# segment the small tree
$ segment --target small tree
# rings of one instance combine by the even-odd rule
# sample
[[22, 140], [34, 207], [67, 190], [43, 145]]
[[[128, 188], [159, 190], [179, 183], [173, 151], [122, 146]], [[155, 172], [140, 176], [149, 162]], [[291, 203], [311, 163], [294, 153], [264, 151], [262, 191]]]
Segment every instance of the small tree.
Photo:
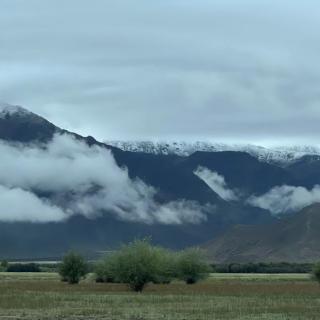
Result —
[[195, 284], [200, 280], [205, 279], [208, 275], [210, 268], [205, 259], [205, 255], [203, 251], [197, 248], [191, 248], [183, 251], [179, 253], [177, 258], [176, 265], [176, 273], [177, 278], [184, 281], [188, 284]]
[[71, 252], [64, 257], [62, 262], [59, 268], [59, 273], [63, 281], [65, 281], [69, 283], [70, 284], [77, 284], [88, 273], [88, 267], [86, 262], [82, 256], [75, 253]]
[[6, 260], [2, 260], [0, 266], [1, 271], [6, 271], [9, 265], [8, 261]]
[[157, 282], [165, 277], [166, 273], [163, 262], [167, 251], [161, 248], [155, 247], [150, 244], [148, 240], [137, 240], [132, 243], [124, 246], [117, 252], [113, 254], [111, 258], [113, 262], [114, 268], [112, 269], [112, 273], [115, 279], [122, 283], [127, 283], [132, 290], [140, 293], [149, 282]]
[[317, 280], [320, 284], [320, 263], [318, 263], [314, 266], [313, 271], [313, 275], [316, 281]]

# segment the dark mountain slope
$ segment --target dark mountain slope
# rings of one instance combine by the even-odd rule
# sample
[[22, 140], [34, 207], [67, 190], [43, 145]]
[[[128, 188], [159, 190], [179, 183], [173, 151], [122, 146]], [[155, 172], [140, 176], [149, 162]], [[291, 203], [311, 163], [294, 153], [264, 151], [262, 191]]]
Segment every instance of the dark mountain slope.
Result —
[[308, 188], [313, 188], [315, 184], [320, 184], [320, 156], [317, 155], [313, 156], [309, 155], [303, 157], [291, 165], [286, 168], [295, 179], [299, 180], [300, 184]]
[[270, 190], [273, 186], [286, 184], [293, 185], [297, 184], [296, 180], [286, 169], [260, 161], [247, 153], [241, 152], [226, 151], [224, 152], [197, 152], [185, 159], [183, 165], [191, 171], [196, 170], [198, 166], [202, 166], [223, 175], [229, 187], [238, 190], [247, 195], [264, 193]]
[[276, 223], [261, 226], [255, 226], [241, 225], [233, 227], [230, 230], [211, 242], [205, 245], [211, 260], [217, 263], [235, 262], [312, 262], [320, 260], [320, 204], [315, 204], [304, 209], [299, 213], [294, 216], [284, 220], [281, 220]]
[[27, 143], [37, 141], [42, 142], [46, 142], [50, 141], [55, 133], [63, 132], [58, 128], [48, 121], [43, 118], [20, 107], [15, 107], [18, 108], [16, 112], [12, 113], [5, 110], [2, 112], [2, 116], [0, 118], [0, 139], [8, 141]]
[[32, 223], [0, 223], [0, 257], [11, 258], [28, 258], [59, 257], [71, 249], [86, 253], [94, 256], [96, 252], [113, 249], [123, 243], [139, 238], [151, 237], [153, 242], [171, 248], [177, 249], [195, 245], [199, 245], [209, 240], [209, 235], [218, 234], [232, 224], [244, 221], [248, 223], [260, 223], [270, 220], [268, 215], [263, 216], [260, 212], [253, 213], [248, 211], [235, 208], [237, 215], [232, 209], [228, 208], [229, 212], [224, 211], [222, 216], [221, 211], [217, 211], [212, 214], [206, 223], [196, 225], [192, 224], [174, 225], [165, 225], [159, 224], [149, 225], [141, 223], [128, 222], [117, 219], [111, 215], [106, 214], [94, 219], [90, 219], [80, 216], [76, 216], [65, 222], [40, 224]]
[[203, 204], [209, 202], [217, 204], [221, 203], [224, 201], [216, 194], [200, 179], [190, 170], [186, 170], [183, 166], [180, 165], [182, 161], [181, 157], [172, 155], [170, 156], [139, 153], [123, 152], [114, 151], [113, 153], [118, 165], [128, 167], [130, 178], [138, 178], [153, 186], [159, 190], [159, 194], [158, 197], [160, 201], [168, 201], [176, 199], [183, 199], [195, 200]]

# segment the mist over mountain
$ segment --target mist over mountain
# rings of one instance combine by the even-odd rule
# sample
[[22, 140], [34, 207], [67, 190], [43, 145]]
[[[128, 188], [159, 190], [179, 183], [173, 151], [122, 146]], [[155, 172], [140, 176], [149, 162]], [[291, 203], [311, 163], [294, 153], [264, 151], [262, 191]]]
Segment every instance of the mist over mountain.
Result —
[[302, 158], [295, 153], [286, 164], [262, 159], [251, 152], [218, 150], [195, 151], [186, 153], [140, 150], [128, 151], [116, 144], [111, 145], [97, 141], [92, 137], [84, 137], [57, 127], [45, 119], [21, 107], [1, 104], [0, 113], [0, 230], [1, 237], [0, 255], [8, 257], [45, 257], [60, 256], [69, 249], [75, 249], [92, 254], [113, 247], [138, 237], [151, 236], [155, 243], [175, 248], [201, 244], [220, 236], [231, 227], [238, 224], [255, 225], [268, 225], [288, 215], [295, 215], [297, 211], [320, 200], [320, 193], [317, 186], [320, 182], [313, 173], [319, 162], [318, 158], [305, 150]]

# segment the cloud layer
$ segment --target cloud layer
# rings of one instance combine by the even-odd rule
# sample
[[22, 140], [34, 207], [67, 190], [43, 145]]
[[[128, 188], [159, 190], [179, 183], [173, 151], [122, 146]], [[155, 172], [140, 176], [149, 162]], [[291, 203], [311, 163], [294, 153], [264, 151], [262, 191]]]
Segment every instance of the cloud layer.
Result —
[[276, 215], [280, 214], [284, 214], [293, 212], [297, 212], [305, 207], [314, 203], [320, 202], [320, 186], [316, 185], [312, 190], [308, 190], [303, 187], [297, 187], [284, 185], [275, 187], [267, 193], [263, 195], [258, 197], [254, 196], [248, 199], [248, 204], [265, 209]]
[[30, 192], [19, 188], [8, 188], [0, 185], [0, 221], [13, 222], [55, 222], [60, 221], [65, 219], [69, 216], [65, 211], [58, 207], [49, 203], [49, 201], [39, 199], [37, 196]]
[[210, 1], [206, 0], [165, 0], [159, 1], [141, 0], [137, 3], [130, 0], [109, 1], [59, 0], [54, 2], [34, 0], [2, 0], [0, 14], [0, 29], [5, 31], [0, 33], [0, 100], [25, 106], [62, 126], [84, 134], [90, 134], [102, 140], [133, 139], [214, 139], [227, 141], [264, 142], [318, 143], [320, 112], [320, 76], [318, 59], [320, 18], [320, 10], [316, 10], [318, 3], [314, 0], [253, 1], [249, 0]]
[[216, 172], [212, 171], [207, 168], [199, 166], [195, 172], [194, 170], [194, 174], [196, 175], [202, 180], [215, 192], [223, 199], [227, 201], [236, 200], [238, 200], [238, 197], [234, 191], [228, 188], [227, 184], [224, 177]]
[[[35, 221], [42, 222], [63, 220], [74, 214], [81, 214], [91, 218], [104, 214], [113, 214], [121, 220], [149, 223], [178, 224], [183, 223], [199, 223], [206, 220], [206, 208], [199, 205], [195, 202], [186, 200], [176, 201], [161, 205], [154, 201], [154, 197], [157, 191], [140, 180], [131, 180], [126, 169], [118, 167], [110, 151], [96, 146], [90, 147], [68, 135], [56, 135], [51, 143], [42, 146], [34, 145], [23, 145], [0, 142], [0, 152], [1, 156], [0, 169], [0, 190], [2, 194], [0, 198], [0, 221]], [[43, 200], [47, 198], [51, 200]]]

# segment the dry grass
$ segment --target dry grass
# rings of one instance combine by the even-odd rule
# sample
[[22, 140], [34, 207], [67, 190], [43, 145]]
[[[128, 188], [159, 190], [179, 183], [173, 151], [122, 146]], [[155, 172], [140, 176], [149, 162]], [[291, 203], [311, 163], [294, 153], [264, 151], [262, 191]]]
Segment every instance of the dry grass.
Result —
[[95, 319], [156, 320], [161, 319], [190, 320], [235, 319], [243, 320], [262, 319], [274, 320], [309, 319], [319, 320], [320, 310], [320, 286], [309, 280], [308, 275], [287, 275], [267, 276], [215, 275], [208, 280], [193, 286], [187, 286], [181, 283], [174, 283], [170, 285], [149, 285], [143, 294], [130, 293], [125, 286], [113, 284], [96, 284], [89, 280], [83, 282], [79, 285], [72, 286], [59, 282], [56, 274], [0, 274], [0, 319]]

